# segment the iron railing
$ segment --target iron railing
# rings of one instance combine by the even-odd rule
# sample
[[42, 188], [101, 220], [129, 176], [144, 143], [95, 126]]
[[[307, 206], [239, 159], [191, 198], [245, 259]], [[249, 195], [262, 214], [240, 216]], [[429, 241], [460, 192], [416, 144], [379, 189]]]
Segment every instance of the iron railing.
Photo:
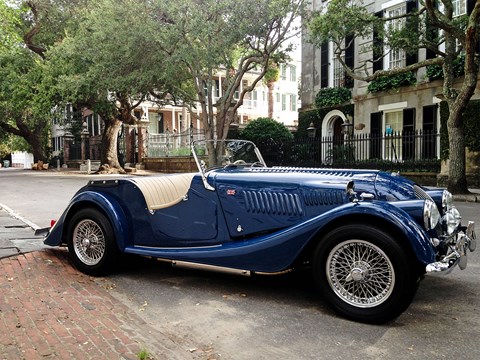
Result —
[[203, 140], [205, 137], [203, 131], [192, 129], [188, 129], [180, 133], [167, 131], [167, 132], [160, 134], [147, 134], [147, 151], [148, 157], [184, 156], [190, 156], [190, 147], [191, 141]]
[[[439, 132], [418, 130], [414, 132], [396, 132], [383, 134], [378, 133], [332, 136], [309, 138], [299, 138], [289, 141], [277, 141], [273, 139], [257, 144], [268, 166], [322, 167], [337, 168], [371, 168], [389, 171], [409, 171], [440, 172], [440, 136]], [[191, 155], [189, 145], [192, 140], [200, 140], [205, 138], [203, 131], [189, 129], [182, 133], [148, 134], [147, 147], [148, 157], [183, 156]]]
[[372, 168], [390, 171], [423, 171], [440, 172], [440, 136], [438, 132], [418, 130], [414, 132], [397, 132], [385, 134], [363, 134], [332, 136], [317, 138], [300, 138], [285, 142], [278, 142], [272, 139], [258, 145], [268, 165], [319, 167], [352, 168]]

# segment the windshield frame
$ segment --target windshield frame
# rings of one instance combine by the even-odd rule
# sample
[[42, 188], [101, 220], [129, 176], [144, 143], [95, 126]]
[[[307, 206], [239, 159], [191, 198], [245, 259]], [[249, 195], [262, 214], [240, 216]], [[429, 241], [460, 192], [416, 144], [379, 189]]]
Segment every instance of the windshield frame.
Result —
[[[222, 140], [197, 140], [191, 142], [191, 152], [194, 158], [206, 189], [213, 191], [216, 189], [207, 182], [207, 173], [213, 170], [221, 168], [251, 167], [258, 166], [265, 167], [267, 166], [257, 146], [252, 141], [237, 139], [226, 139]], [[208, 167], [206, 161], [200, 157], [208, 156], [210, 160], [215, 155], [209, 156], [208, 149], [220, 150], [222, 154], [215, 154], [217, 162]], [[254, 161], [245, 162], [243, 159], [237, 158], [241, 155], [246, 156]], [[205, 154], [201, 154], [199, 149], [204, 149]], [[204, 143], [204, 146], [198, 146], [203, 143]], [[220, 158], [221, 163], [217, 163]]]

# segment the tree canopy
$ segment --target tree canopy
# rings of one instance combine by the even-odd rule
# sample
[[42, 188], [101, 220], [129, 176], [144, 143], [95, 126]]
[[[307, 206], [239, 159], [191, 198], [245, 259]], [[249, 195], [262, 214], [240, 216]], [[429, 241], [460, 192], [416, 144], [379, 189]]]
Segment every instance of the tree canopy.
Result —
[[[7, 24], [0, 32], [6, 52], [2, 54], [1, 73], [10, 79], [10, 84], [4, 84], [0, 96], [2, 103], [0, 125], [4, 131], [23, 136], [35, 148], [31, 134], [48, 131], [49, 112], [56, 108], [61, 109], [68, 103], [73, 104], [79, 112], [86, 107], [98, 113], [104, 122], [102, 161], [119, 169], [116, 148], [116, 136], [122, 123], [135, 124], [137, 120], [131, 111], [144, 100], [155, 101], [161, 106], [169, 103], [187, 106], [192, 117], [200, 119], [207, 138], [225, 138], [244, 98], [266, 74], [273, 59], [277, 63], [286, 57], [290, 49], [289, 39], [299, 32], [293, 22], [301, 13], [304, 0], [201, 0], [142, 0], [138, 1], [122, 0], [33, 0], [17, 1], [13, 7], [4, 0], [0, 1], [0, 18]], [[247, 71], [256, 74], [247, 85], [243, 80]], [[36, 155], [43, 160], [47, 155], [47, 148], [43, 147]]]
[[[271, 58], [281, 56], [290, 50], [285, 44], [293, 33], [293, 20], [299, 15], [301, 8], [298, 1], [244, 0], [207, 1], [185, 0], [124, 1], [104, 0], [87, 14], [78, 31], [67, 36], [51, 53], [63, 73], [58, 74], [59, 88], [72, 102], [76, 99], [101, 114], [106, 124], [106, 132], [122, 123], [135, 123], [131, 110], [147, 97], [158, 104], [175, 103], [187, 106], [193, 118], [200, 118], [207, 138], [225, 138], [239, 106], [243, 105], [243, 98], [264, 76]], [[250, 85], [242, 87], [242, 79], [248, 71], [255, 71], [258, 75]], [[114, 146], [110, 146], [110, 158], [101, 159], [116, 166]], [[215, 97], [218, 77], [222, 72], [221, 92]], [[103, 142], [114, 145], [112, 132]], [[110, 102], [105, 101], [107, 92], [110, 96]], [[100, 110], [109, 108], [109, 113]]]
[[59, 100], [55, 92], [55, 88], [51, 82], [49, 63], [45, 59], [46, 50], [57, 44], [69, 28], [74, 28], [80, 17], [78, 12], [89, 2], [85, 0], [68, 1], [64, 0], [46, 0], [10, 1], [0, 0], [0, 16], [2, 23], [0, 34], [2, 41], [0, 48], [0, 76], [2, 80], [0, 87], [0, 127], [3, 132], [22, 137], [29, 145], [35, 159], [44, 161], [48, 159], [49, 143], [49, 132], [53, 115], [52, 111]]

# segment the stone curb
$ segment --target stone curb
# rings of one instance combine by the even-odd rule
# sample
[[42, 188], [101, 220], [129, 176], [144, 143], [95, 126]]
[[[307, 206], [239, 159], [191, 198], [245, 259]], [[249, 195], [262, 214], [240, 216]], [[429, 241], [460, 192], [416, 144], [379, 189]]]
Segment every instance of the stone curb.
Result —
[[453, 196], [454, 200], [455, 201], [480, 203], [480, 194], [466, 194], [464, 195], [455, 195]]

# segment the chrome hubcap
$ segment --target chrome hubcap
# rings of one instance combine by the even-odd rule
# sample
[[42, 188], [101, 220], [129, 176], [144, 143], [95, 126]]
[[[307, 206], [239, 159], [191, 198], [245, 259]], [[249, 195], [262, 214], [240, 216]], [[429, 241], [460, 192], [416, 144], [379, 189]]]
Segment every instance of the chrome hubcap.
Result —
[[76, 255], [84, 264], [92, 266], [98, 264], [102, 259], [105, 254], [106, 244], [103, 232], [100, 226], [95, 221], [88, 219], [86, 219], [79, 222], [76, 226], [73, 232], [73, 247]]
[[328, 281], [335, 294], [348, 304], [358, 307], [367, 308], [377, 306], [389, 298], [393, 290], [395, 282], [395, 274], [392, 264], [386, 254], [377, 246], [362, 240], [349, 240], [341, 243], [334, 247], [327, 258], [326, 269], [328, 277]]

